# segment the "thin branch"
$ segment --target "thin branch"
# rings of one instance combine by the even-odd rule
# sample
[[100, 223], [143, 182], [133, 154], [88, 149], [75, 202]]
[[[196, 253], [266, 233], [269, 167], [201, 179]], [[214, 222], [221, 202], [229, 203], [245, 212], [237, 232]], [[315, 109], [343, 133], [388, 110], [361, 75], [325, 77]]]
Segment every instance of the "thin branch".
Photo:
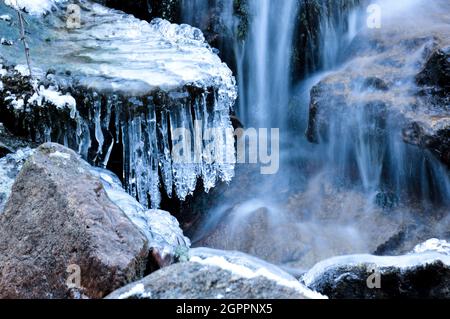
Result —
[[20, 34], [21, 38], [20, 39], [23, 43], [24, 48], [25, 52], [25, 55], [29, 71], [30, 77], [31, 80], [33, 78], [31, 66], [30, 55], [30, 51], [29, 46], [26, 40], [24, 22], [25, 21], [22, 14], [20, 7], [19, 8], [18, 4], [16, 0], [17, 11], [19, 20], [20, 30]]

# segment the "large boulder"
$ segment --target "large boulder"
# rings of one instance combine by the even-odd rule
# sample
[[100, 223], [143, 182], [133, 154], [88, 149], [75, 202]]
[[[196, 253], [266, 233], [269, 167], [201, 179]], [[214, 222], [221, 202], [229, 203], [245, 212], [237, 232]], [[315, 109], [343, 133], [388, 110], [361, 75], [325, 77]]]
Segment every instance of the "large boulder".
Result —
[[[118, 288], [142, 277], [146, 268], [149, 250], [146, 237], [132, 222], [119, 207], [110, 200], [100, 180], [91, 174], [89, 165], [81, 160], [76, 153], [56, 144], [45, 144], [38, 148], [33, 155], [25, 164], [14, 184], [12, 192], [4, 212], [0, 216], [0, 298], [74, 298], [79, 297], [100, 298]], [[79, 287], [75, 277], [70, 277], [71, 274], [80, 276]]]
[[324, 298], [320, 295], [309, 290], [292, 277], [276, 267], [250, 256], [235, 252], [222, 252], [203, 248], [191, 250], [191, 261], [177, 264], [154, 273], [140, 281], [131, 284], [116, 291], [106, 298], [111, 299], [242, 299], [297, 299]]
[[333, 299], [356, 299], [421, 298], [450, 298], [450, 267], [449, 244], [445, 242], [436, 240], [430, 240], [416, 248], [412, 254], [394, 257], [379, 257], [367, 255], [361, 255], [338, 257], [321, 262], [314, 267], [303, 277], [303, 281], [308, 287]]

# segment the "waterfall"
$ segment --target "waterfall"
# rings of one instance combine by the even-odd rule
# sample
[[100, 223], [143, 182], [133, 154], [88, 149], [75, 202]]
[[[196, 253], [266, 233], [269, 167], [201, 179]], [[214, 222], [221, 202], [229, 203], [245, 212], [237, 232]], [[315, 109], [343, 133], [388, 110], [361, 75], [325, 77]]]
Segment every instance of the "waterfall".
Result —
[[232, 45], [237, 66], [237, 73], [239, 89], [239, 104], [236, 109], [240, 119], [246, 126], [270, 128], [275, 127], [280, 128], [285, 126], [290, 91], [292, 46], [298, 8], [298, 1], [294, 0], [277, 1], [265, 0], [250, 0], [246, 3], [249, 13], [248, 29], [245, 33], [244, 40], [238, 33], [238, 18], [233, 15], [233, 0], [217, 0], [212, 2], [201, 0], [183, 0], [183, 6], [185, 21], [197, 26], [201, 27], [203, 21], [207, 20], [209, 15], [216, 10], [221, 10], [220, 15], [221, 23], [225, 25], [229, 32], [234, 32]]
[[[336, 27], [334, 32], [328, 31], [321, 33], [329, 48], [324, 50], [326, 65], [339, 68], [335, 72], [325, 78], [313, 89], [312, 98], [311, 118], [315, 121], [325, 120], [319, 142], [325, 147], [319, 148], [326, 159], [324, 167], [336, 182], [359, 187], [368, 194], [386, 191], [400, 197], [412, 198], [425, 202], [450, 203], [450, 178], [446, 167], [429, 151], [405, 143], [401, 138], [405, 133], [405, 123], [417, 121], [432, 122], [432, 116], [441, 117], [445, 107], [445, 102], [432, 106], [428, 98], [421, 99], [415, 78], [424, 66], [424, 62], [436, 46], [434, 38], [426, 36], [436, 33], [441, 22], [437, 19], [439, 10], [437, 6], [417, 0], [399, 2], [377, 1], [382, 14], [382, 27], [378, 30], [372, 30], [364, 23], [367, 16], [366, 10], [360, 10], [351, 18], [358, 20], [359, 24], [355, 27], [358, 39], [342, 47], [336, 46], [334, 41], [328, 39], [330, 33], [334, 33], [339, 43], [355, 37], [352, 32], [342, 33], [343, 27]], [[330, 63], [332, 57], [341, 57], [345, 51], [348, 56], [342, 65]], [[315, 114], [322, 112], [321, 107], [326, 109], [325, 117]]]
[[[417, 229], [406, 234], [401, 246], [413, 248], [419, 236], [441, 236], [444, 228], [432, 217], [444, 214], [450, 198], [450, 181], [448, 169], [425, 143], [409, 141], [405, 137], [410, 131], [429, 132], [438, 118], [443, 105], [427, 108], [427, 102], [422, 99], [415, 77], [436, 47], [433, 36], [440, 35], [423, 16], [440, 15], [433, 10], [440, 5], [429, 4], [427, 8], [416, 7], [427, 3], [419, 0], [395, 1], [377, 1], [382, 9], [382, 29], [369, 29], [367, 23], [370, 11], [367, 6], [374, 1], [359, 0], [339, 1], [298, 1], [252, 0], [237, 2], [244, 8], [239, 11], [234, 0], [209, 1], [193, 0], [184, 8], [187, 21], [201, 28], [197, 20], [207, 21], [213, 11], [227, 31], [235, 34], [225, 40], [232, 49], [239, 94], [237, 110], [240, 120], [248, 127], [279, 127], [281, 131], [281, 169], [276, 175], [267, 177], [254, 174], [250, 165], [238, 171], [230, 189], [221, 192], [219, 198], [205, 209], [208, 213], [192, 236], [196, 245], [207, 245], [217, 248], [247, 251], [276, 263], [285, 263], [294, 259], [301, 268], [336, 254], [373, 253], [411, 227]], [[419, 218], [428, 230], [415, 226]], [[422, 125], [426, 128], [410, 129], [410, 124]], [[247, 11], [247, 21], [242, 19], [241, 11]], [[443, 27], [444, 23], [438, 22], [436, 28]]]

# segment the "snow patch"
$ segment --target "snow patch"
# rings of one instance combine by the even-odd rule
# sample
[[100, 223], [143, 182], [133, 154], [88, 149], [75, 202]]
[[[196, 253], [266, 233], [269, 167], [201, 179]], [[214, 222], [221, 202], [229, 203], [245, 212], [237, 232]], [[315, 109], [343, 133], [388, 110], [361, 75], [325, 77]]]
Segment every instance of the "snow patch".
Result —
[[23, 76], [29, 76], [30, 74], [30, 73], [29, 69], [27, 65], [19, 64], [14, 67], [14, 68], [17, 72]]
[[151, 292], [145, 292], [145, 288], [143, 284], [136, 284], [136, 285], [132, 287], [129, 291], [122, 294], [117, 298], [120, 299], [127, 299], [131, 297], [138, 297], [146, 299], [150, 299], [152, 296]]
[[450, 243], [444, 240], [441, 240], [434, 238], [416, 246], [413, 250], [413, 254], [418, 254], [431, 252], [435, 252], [449, 256], [450, 256]]
[[67, 160], [70, 160], [70, 154], [64, 153], [57, 151], [52, 153], [49, 156], [49, 157], [54, 158], [59, 158]]
[[5, 4], [17, 10], [22, 10], [31, 15], [41, 16], [49, 12], [54, 7], [56, 3], [61, 3], [67, 0], [4, 0]]
[[0, 39], [0, 43], [1, 45], [12, 46], [14, 44], [12, 40], [4, 39], [6, 38], [2, 38]]
[[6, 14], [2, 15], [0, 15], [0, 19], [1, 21], [5, 21], [8, 22], [12, 20], [10, 19], [12, 19], [10, 15]]
[[76, 102], [74, 98], [70, 95], [69, 94], [63, 95], [59, 92], [52, 89], [46, 89], [41, 86], [40, 90], [39, 91], [40, 96], [42, 96], [44, 100], [56, 106], [57, 108], [62, 109], [65, 107], [67, 107], [71, 109], [76, 109]]
[[4, 100], [10, 104], [15, 110], [23, 110], [24, 108], [24, 100], [21, 98], [17, 98], [14, 94], [10, 94], [12, 95], [7, 96]]
[[3, 65], [1, 63], [0, 66], [0, 78], [4, 77], [7, 73], [7, 70], [5, 69], [3, 69]]
[[360, 255], [355, 255], [336, 257], [320, 262], [304, 275], [303, 280], [306, 286], [310, 286], [326, 273], [335, 269], [343, 267], [357, 267], [366, 266], [371, 268], [376, 267], [378, 272], [382, 273], [390, 268], [395, 268], [405, 270], [434, 263], [439, 260], [445, 264], [450, 266], [450, 256], [434, 252], [427, 253], [415, 254], [400, 256], [386, 256]]
[[254, 269], [241, 264], [233, 263], [228, 260], [223, 256], [210, 256], [205, 258], [198, 256], [192, 256], [190, 260], [191, 262], [195, 262], [204, 265], [211, 266], [220, 268], [240, 277], [248, 279], [262, 277], [275, 282], [279, 285], [293, 289], [297, 291], [308, 298], [315, 299], [325, 299], [326, 297], [307, 288], [294, 278], [291, 279], [287, 276], [281, 276], [265, 267], [257, 267]]

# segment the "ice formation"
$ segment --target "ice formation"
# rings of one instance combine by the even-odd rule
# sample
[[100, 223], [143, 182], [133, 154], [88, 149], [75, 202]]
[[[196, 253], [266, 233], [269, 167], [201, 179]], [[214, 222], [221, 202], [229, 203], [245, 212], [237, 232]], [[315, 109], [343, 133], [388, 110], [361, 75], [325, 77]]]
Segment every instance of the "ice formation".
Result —
[[[66, 28], [66, 5], [62, 1], [55, 2], [55, 9], [43, 19], [29, 16], [30, 33], [39, 32], [39, 36], [29, 36], [30, 52], [42, 52], [45, 38], [45, 54], [32, 54], [32, 64], [44, 70], [54, 70], [39, 80], [52, 85], [40, 86], [38, 92], [25, 97], [13, 92], [5, 100], [13, 112], [25, 118], [31, 137], [39, 142], [57, 142], [78, 151], [89, 162], [106, 168], [112, 154], [123, 148], [123, 179], [127, 191], [145, 205], [158, 209], [162, 196], [160, 192], [163, 188], [170, 198], [174, 195], [183, 200], [196, 189], [199, 177], [203, 179], [204, 190], [209, 191], [219, 179], [228, 183], [234, 175], [235, 156], [233, 131], [230, 116], [237, 95], [235, 81], [231, 71], [220, 59], [206, 42], [201, 31], [188, 25], [177, 25], [158, 18], [149, 23], [89, 1], [81, 0], [73, 2], [80, 7], [83, 24], [81, 28]], [[8, 62], [24, 65], [23, 50], [19, 45], [6, 48], [0, 47], [0, 55]], [[174, 152], [184, 146], [180, 160], [174, 160]], [[6, 27], [7, 35], [14, 35], [15, 29]], [[13, 14], [0, 5], [7, 14]], [[47, 58], [51, 51], [52, 60]]]
[[9, 154], [4, 157], [0, 159], [0, 213], [2, 212], [7, 201], [11, 193], [12, 187], [17, 176], [26, 160], [32, 155], [33, 151], [34, 150], [27, 148], [23, 149], [19, 149], [16, 153]]

